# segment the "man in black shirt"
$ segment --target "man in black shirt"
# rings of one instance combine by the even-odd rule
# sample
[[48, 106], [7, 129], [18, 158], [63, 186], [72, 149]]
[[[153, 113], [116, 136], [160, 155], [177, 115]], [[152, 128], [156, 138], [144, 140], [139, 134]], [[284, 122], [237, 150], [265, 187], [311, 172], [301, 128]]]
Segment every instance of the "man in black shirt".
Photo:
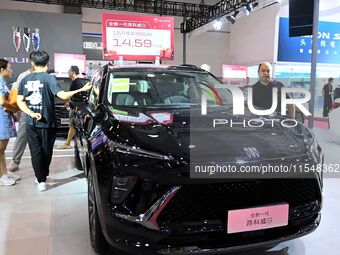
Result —
[[[72, 82], [70, 86], [70, 91], [74, 91], [83, 87], [83, 85], [80, 79], [79, 77], [78, 79], [79, 72], [79, 68], [76, 66], [71, 66], [68, 72], [68, 74]], [[65, 143], [58, 146], [56, 147], [59, 149], [69, 149], [70, 147], [70, 145], [75, 133], [75, 131], [73, 127], [70, 122], [70, 126], [67, 139]], [[69, 103], [68, 102], [64, 105], [67, 107], [69, 107]], [[71, 118], [73, 116], [70, 115], [69, 117], [71, 121]], [[71, 110], [70, 113], [71, 115]]]
[[[273, 99], [273, 91], [272, 93], [273, 88], [278, 88], [278, 104], [275, 112], [281, 113], [281, 88], [285, 86], [280, 82], [272, 80], [272, 66], [268, 62], [264, 62], [259, 65], [258, 69], [259, 81], [252, 86], [253, 90], [253, 104], [255, 108], [265, 109], [269, 109], [272, 107]], [[293, 118], [295, 118], [295, 105], [288, 105], [288, 115]], [[287, 98], [291, 98], [289, 94], [287, 94]]]
[[70, 86], [70, 91], [74, 91], [83, 87], [83, 85], [79, 77], [78, 76], [80, 72], [78, 67], [76, 66], [71, 66], [68, 72], [68, 74], [72, 82]]
[[54, 99], [56, 96], [63, 100], [67, 100], [75, 94], [82, 91], [87, 91], [91, 89], [91, 85], [87, 84], [82, 88], [75, 91], [66, 92], [61, 89], [55, 78], [47, 73], [49, 61], [49, 55], [43, 51], [36, 51], [31, 54], [31, 62], [34, 72], [28, 75], [20, 82], [17, 101], [19, 108], [27, 115], [26, 120], [26, 129], [27, 137], [32, 159], [32, 163], [35, 173], [38, 191], [44, 191], [47, 189], [46, 184], [46, 178], [49, 173], [49, 168], [51, 161], [53, 152], [53, 148], [56, 137], [56, 119]]
[[328, 83], [324, 85], [322, 93], [323, 93], [324, 104], [323, 111], [323, 117], [328, 117], [328, 115], [332, 108], [332, 96], [333, 88], [332, 84], [334, 80], [333, 78], [329, 78], [328, 81]]

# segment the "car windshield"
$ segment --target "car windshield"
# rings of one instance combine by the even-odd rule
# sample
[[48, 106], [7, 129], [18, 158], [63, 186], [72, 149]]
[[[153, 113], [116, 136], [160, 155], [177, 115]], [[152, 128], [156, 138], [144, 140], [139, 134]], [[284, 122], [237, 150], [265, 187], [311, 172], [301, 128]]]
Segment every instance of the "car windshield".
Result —
[[228, 105], [232, 103], [232, 98], [231, 94], [227, 89], [215, 88], [215, 86], [222, 83], [216, 78], [209, 73], [201, 72], [194, 72], [178, 70], [157, 70], [153, 71], [145, 70], [137, 71], [117, 71], [110, 73], [110, 76], [107, 87], [107, 99], [110, 104], [114, 106], [137, 107], [141, 106], [148, 107], [156, 106], [160, 107], [165, 106], [184, 106], [197, 105], [201, 103], [202, 94], [206, 95], [208, 106]]

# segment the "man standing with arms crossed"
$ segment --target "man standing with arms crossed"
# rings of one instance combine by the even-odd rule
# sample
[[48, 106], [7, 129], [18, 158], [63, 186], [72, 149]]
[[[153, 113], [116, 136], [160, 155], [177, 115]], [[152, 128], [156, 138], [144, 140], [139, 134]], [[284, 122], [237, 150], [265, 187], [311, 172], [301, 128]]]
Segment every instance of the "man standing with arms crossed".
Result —
[[54, 144], [56, 137], [56, 118], [54, 101], [54, 97], [56, 96], [63, 100], [67, 100], [77, 93], [90, 90], [92, 85], [87, 84], [80, 89], [74, 91], [66, 92], [61, 89], [55, 78], [47, 73], [49, 61], [49, 55], [43, 51], [36, 51], [31, 54], [31, 62], [34, 72], [24, 78], [20, 83], [19, 87], [17, 103], [19, 107], [24, 113], [28, 115], [26, 119], [26, 130], [28, 142], [32, 158], [32, 163], [36, 178], [38, 191], [45, 191], [47, 188], [46, 183], [46, 179], [49, 174], [49, 169], [52, 158]]

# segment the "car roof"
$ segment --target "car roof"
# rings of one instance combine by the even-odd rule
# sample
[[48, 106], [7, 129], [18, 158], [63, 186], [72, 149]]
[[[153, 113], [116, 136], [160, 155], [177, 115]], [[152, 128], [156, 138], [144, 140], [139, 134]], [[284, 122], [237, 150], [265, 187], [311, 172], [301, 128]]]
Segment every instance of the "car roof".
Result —
[[135, 70], [133, 71], [142, 70], [176, 70], [189, 71], [202, 72], [206, 72], [206, 71], [193, 65], [165, 65], [147, 64], [127, 64], [123, 65], [110, 65], [109, 67], [109, 71], [128, 71]]
[[[63, 73], [50, 73], [50, 75], [54, 76], [57, 80], [60, 79], [70, 79], [68, 75]], [[82, 75], [79, 75], [78, 78], [82, 80], [89, 80], [86, 76]]]

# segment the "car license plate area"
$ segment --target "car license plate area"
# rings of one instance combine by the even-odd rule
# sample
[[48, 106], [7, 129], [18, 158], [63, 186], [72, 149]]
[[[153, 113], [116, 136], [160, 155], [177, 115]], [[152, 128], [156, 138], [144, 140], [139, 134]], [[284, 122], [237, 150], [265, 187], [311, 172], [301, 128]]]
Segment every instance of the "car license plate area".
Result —
[[288, 225], [289, 213], [289, 204], [280, 204], [279, 205], [275, 205], [259, 207], [249, 208], [245, 209], [231, 210], [227, 212], [228, 217], [227, 224], [227, 232], [228, 234], [260, 230], [279, 227]]
[[69, 118], [61, 118], [61, 125], [68, 125], [69, 123]]

